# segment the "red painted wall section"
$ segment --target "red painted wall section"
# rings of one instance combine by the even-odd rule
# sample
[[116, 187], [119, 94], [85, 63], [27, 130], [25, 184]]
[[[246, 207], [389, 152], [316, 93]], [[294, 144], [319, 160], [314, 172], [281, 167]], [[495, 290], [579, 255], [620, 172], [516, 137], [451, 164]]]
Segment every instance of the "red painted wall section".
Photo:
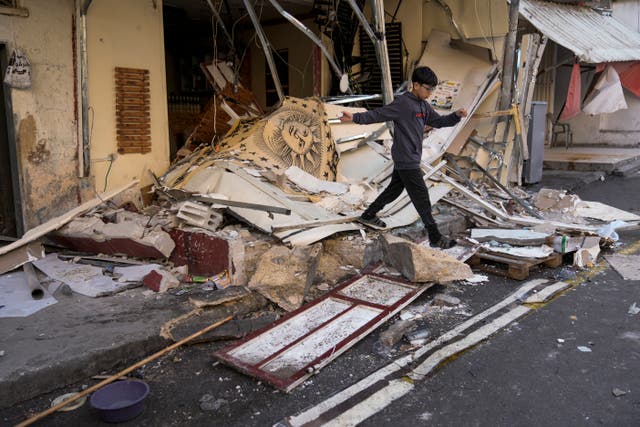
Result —
[[[214, 275], [229, 269], [230, 264], [229, 253], [229, 244], [227, 240], [204, 233], [175, 229], [169, 232], [176, 245], [170, 259], [176, 266], [188, 265], [190, 274], [199, 275]], [[229, 271], [230, 275], [236, 272]]]

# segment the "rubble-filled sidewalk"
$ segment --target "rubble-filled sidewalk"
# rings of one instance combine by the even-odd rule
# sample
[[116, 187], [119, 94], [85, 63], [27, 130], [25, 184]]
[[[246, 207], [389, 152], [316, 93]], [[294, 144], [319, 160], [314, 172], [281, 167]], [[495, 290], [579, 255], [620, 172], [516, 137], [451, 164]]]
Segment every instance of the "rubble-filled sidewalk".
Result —
[[[541, 268], [557, 268], [569, 261], [572, 269], [590, 268], [596, 262], [601, 248], [614, 249], [620, 230], [638, 227], [640, 216], [601, 203], [585, 201], [565, 191], [542, 188], [537, 193], [506, 185], [507, 170], [494, 176], [478, 164], [480, 148], [464, 140], [454, 155], [449, 149], [466, 123], [445, 132], [435, 131], [425, 136], [424, 177], [441, 231], [457, 237], [458, 245], [444, 252], [431, 247], [409, 197], [404, 193], [379, 213], [386, 225], [383, 230], [365, 227], [355, 220], [389, 181], [393, 167], [386, 127], [343, 125], [335, 117], [345, 108], [313, 99], [288, 98], [275, 110], [265, 117], [239, 118], [224, 136], [185, 155], [162, 176], [154, 178], [154, 204], [143, 205], [140, 195], [128, 191], [129, 186], [113, 191], [43, 224], [0, 251], [3, 279], [24, 282], [19, 295], [5, 283], [0, 316], [11, 317], [16, 330], [6, 335], [6, 380], [18, 384], [28, 376], [36, 384], [29, 393], [41, 393], [77, 380], [93, 371], [108, 369], [190, 336], [205, 327], [233, 315], [234, 320], [192, 342], [241, 339], [216, 353], [217, 359], [289, 392], [408, 306], [430, 287], [476, 279], [470, 267], [524, 281]], [[495, 68], [484, 62], [484, 77], [458, 95], [476, 109], [494, 85]], [[35, 339], [37, 351], [27, 357], [10, 353], [13, 341], [23, 344]], [[412, 328], [405, 312], [405, 325], [384, 339], [392, 346]], [[41, 343], [56, 342], [63, 349], [74, 349], [69, 357], [45, 350]], [[447, 55], [447, 42], [436, 32], [432, 49]], [[26, 392], [6, 394], [2, 406], [31, 396]], [[4, 316], [2, 310], [19, 313], [24, 305], [33, 308], [28, 317]], [[60, 365], [71, 366], [63, 376], [50, 376]], [[501, 157], [501, 167], [510, 168], [507, 152], [493, 154]], [[59, 315], [60, 329], [49, 327]], [[454, 304], [444, 296], [437, 304]], [[24, 276], [13, 277], [20, 266]], [[424, 339], [419, 333], [408, 341]]]

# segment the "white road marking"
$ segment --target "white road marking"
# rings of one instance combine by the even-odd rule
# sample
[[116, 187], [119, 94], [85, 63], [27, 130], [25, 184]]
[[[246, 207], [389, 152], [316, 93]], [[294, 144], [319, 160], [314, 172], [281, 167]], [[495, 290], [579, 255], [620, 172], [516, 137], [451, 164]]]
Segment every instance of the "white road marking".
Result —
[[287, 424], [293, 427], [297, 427], [318, 419], [321, 415], [385, 378], [418, 359], [434, 348], [458, 336], [464, 331], [502, 309], [515, 302], [523, 299], [526, 294], [536, 287], [547, 282], [547, 279], [536, 279], [525, 283], [513, 293], [495, 305], [462, 323], [456, 327], [420, 348], [415, 353], [400, 358], [318, 404], [297, 414], [286, 418]]

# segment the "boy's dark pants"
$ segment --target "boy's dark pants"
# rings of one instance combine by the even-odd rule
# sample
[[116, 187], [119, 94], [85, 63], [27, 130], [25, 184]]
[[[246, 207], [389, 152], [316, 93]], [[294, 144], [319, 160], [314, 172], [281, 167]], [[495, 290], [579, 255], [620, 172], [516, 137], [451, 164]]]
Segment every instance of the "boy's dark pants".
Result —
[[440, 240], [441, 236], [431, 212], [431, 205], [428, 190], [424, 181], [421, 169], [413, 169], [399, 170], [394, 168], [390, 183], [385, 189], [365, 211], [362, 217], [369, 218], [374, 216], [386, 205], [399, 197], [403, 190], [406, 189], [411, 201], [421, 218], [426, 227], [429, 237], [430, 242], [436, 242]]

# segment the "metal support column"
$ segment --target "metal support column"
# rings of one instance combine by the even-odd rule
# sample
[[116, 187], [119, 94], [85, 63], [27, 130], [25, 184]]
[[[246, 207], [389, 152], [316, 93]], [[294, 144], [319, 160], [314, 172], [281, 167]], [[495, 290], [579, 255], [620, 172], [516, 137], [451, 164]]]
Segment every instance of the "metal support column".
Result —
[[279, 78], [274, 60], [271, 51], [271, 47], [269, 43], [252, 6], [249, 0], [243, 0], [244, 5], [255, 28], [257, 34], [261, 42], [266, 60], [267, 61], [278, 96], [281, 102], [285, 96]]
[[375, 44], [379, 63], [382, 74], [382, 88], [384, 103], [389, 105], [393, 100], [393, 94], [392, 83], [385, 31], [385, 17], [384, 4], [383, 0], [373, 0], [373, 5], [372, 7], [378, 40]]

